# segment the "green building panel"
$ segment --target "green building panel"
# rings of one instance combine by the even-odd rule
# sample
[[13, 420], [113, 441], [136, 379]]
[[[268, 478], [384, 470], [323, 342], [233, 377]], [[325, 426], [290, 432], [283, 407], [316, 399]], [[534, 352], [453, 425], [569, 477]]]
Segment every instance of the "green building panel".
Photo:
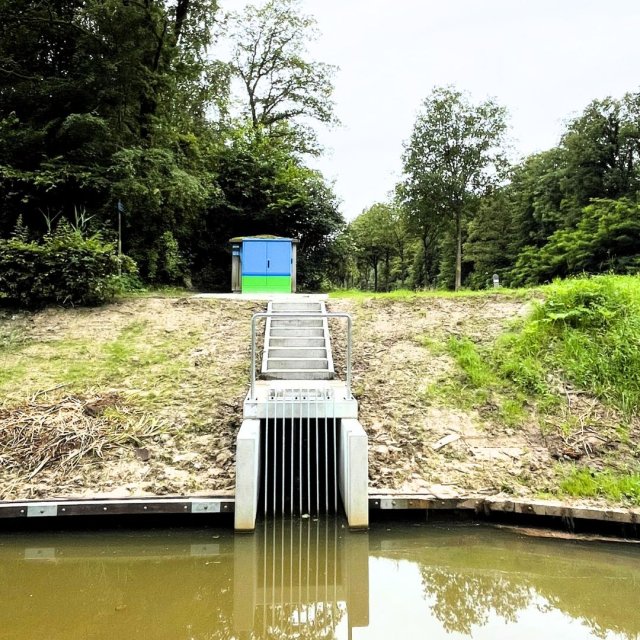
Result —
[[291, 293], [292, 289], [292, 276], [264, 276], [258, 275], [254, 276], [242, 275], [242, 293]]

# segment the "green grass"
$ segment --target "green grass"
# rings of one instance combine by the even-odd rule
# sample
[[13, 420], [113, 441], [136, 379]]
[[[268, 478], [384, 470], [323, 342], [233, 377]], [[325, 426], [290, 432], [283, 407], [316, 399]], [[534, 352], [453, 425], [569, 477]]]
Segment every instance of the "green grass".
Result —
[[630, 473], [626, 474], [608, 471], [596, 472], [583, 468], [574, 467], [560, 485], [561, 494], [577, 497], [606, 498], [615, 502], [626, 502], [636, 505], [640, 505], [640, 473]]
[[473, 387], [480, 388], [488, 388], [496, 384], [498, 380], [492, 370], [487, 360], [481, 356], [475, 344], [467, 338], [460, 338], [452, 337], [448, 343], [448, 350], [464, 373], [468, 381]]
[[0, 394], [7, 396], [33, 393], [38, 390], [64, 385], [66, 391], [81, 392], [99, 385], [149, 390], [144, 396], [150, 404], [170, 392], [171, 387], [179, 382], [187, 365], [186, 353], [200, 340], [199, 332], [191, 332], [178, 336], [150, 330], [146, 322], [133, 322], [122, 329], [115, 339], [106, 341], [82, 339], [53, 340], [44, 342], [28, 343], [3, 355], [3, 366], [0, 372]]
[[527, 393], [541, 395], [548, 394], [548, 373], [554, 372], [580, 388], [590, 392], [603, 401], [615, 406], [628, 415], [637, 414], [640, 409], [640, 276], [599, 276], [559, 281], [545, 288], [545, 301], [537, 303], [528, 318], [497, 343], [494, 356], [500, 372]]
[[365, 291], [354, 289], [337, 290], [331, 291], [328, 294], [330, 298], [343, 298], [359, 300], [376, 299], [405, 300], [411, 300], [419, 298], [480, 298], [498, 295], [501, 295], [518, 298], [525, 298], [530, 296], [537, 290], [533, 289], [513, 289], [499, 288], [501, 289], [483, 290], [462, 290], [457, 292], [444, 290], [435, 290], [417, 291], [404, 289], [400, 289], [388, 292], [377, 292]]
[[517, 427], [526, 417], [524, 406], [526, 400], [525, 396], [495, 373], [493, 366], [487, 354], [468, 338], [451, 338], [446, 341], [439, 341], [429, 336], [424, 336], [419, 343], [428, 349], [434, 355], [448, 354], [454, 359], [460, 374], [428, 384], [425, 390], [425, 399], [438, 401], [465, 411], [476, 410], [486, 414], [491, 414], [492, 418], [507, 427]]

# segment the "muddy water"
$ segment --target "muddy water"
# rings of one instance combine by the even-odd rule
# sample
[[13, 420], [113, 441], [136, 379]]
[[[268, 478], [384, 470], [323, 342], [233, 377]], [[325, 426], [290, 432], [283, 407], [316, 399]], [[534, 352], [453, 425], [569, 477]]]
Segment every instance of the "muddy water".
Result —
[[417, 638], [550, 638], [640, 638], [640, 547], [630, 545], [563, 542], [526, 538], [511, 532], [480, 527], [377, 525], [368, 533], [350, 533], [338, 522], [307, 522], [271, 524], [254, 535], [233, 536], [228, 530], [160, 530], [151, 532], [73, 533], [14, 535], [0, 534], [0, 638], [16, 640], [128, 639], [185, 640], [248, 638], [367, 638], [399, 640]]

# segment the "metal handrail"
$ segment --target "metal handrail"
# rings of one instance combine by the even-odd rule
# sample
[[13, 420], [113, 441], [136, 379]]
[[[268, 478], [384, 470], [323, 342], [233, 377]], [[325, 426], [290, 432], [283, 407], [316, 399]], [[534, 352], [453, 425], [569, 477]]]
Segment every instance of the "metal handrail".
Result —
[[351, 397], [351, 380], [352, 376], [351, 369], [352, 336], [352, 318], [350, 314], [342, 312], [261, 312], [253, 315], [251, 325], [251, 380], [250, 395], [251, 399], [255, 399], [256, 363], [256, 327], [258, 319], [277, 318], [345, 318], [347, 321], [347, 343], [346, 366], [346, 384], [348, 397]]

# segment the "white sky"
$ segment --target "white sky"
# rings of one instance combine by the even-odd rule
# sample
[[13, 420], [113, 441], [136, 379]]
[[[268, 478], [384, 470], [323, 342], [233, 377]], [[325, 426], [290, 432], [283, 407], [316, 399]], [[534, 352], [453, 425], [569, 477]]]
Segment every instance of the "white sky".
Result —
[[[475, 102], [492, 96], [509, 111], [514, 150], [518, 156], [546, 149], [558, 143], [565, 120], [581, 111], [591, 100], [640, 90], [640, 60], [638, 55], [640, 35], [640, 0], [302, 0], [304, 11], [315, 16], [322, 36], [309, 46], [310, 58], [340, 66], [335, 79], [335, 104], [341, 126], [320, 132], [320, 141], [326, 149], [324, 156], [312, 163], [334, 182], [344, 216], [351, 219], [376, 201], [384, 200], [400, 177], [402, 144], [409, 136], [420, 104], [434, 86], [451, 84], [469, 93]], [[219, 0], [222, 10], [237, 10], [247, 3], [243, 0]]]

